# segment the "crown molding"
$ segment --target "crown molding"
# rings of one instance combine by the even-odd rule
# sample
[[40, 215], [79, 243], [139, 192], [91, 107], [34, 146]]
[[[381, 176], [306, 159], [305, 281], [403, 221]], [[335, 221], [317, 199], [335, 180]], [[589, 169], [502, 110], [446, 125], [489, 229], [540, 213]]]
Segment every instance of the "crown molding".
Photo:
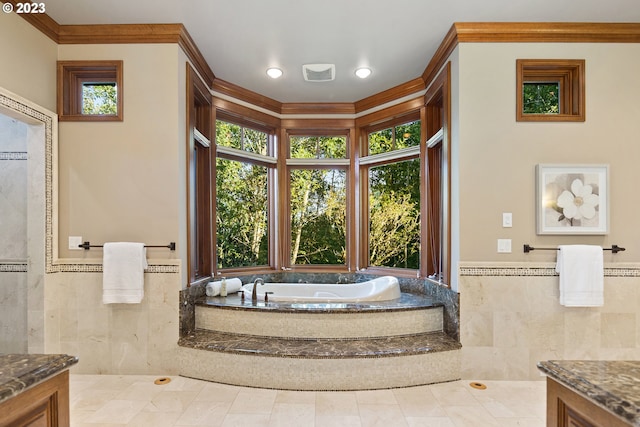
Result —
[[497, 23], [485, 22], [466, 22], [464, 23], [454, 23], [455, 30], [458, 42], [529, 42], [544, 43], [551, 42], [578, 43], [640, 43], [640, 23], [578, 23], [536, 22]]
[[[162, 43], [178, 43], [205, 83], [214, 91], [278, 114], [357, 114], [425, 89], [437, 75], [459, 43], [485, 43], [518, 42], [544, 43], [551, 42], [612, 43], [640, 43], [640, 23], [544, 23], [522, 22], [511, 23], [499, 22], [457, 22], [452, 25], [420, 77], [352, 103], [283, 103], [215, 77], [213, 72], [183, 24], [115, 24], [93, 25], [60, 25], [46, 14], [21, 14], [20, 16], [58, 44]], [[19, 0], [6, 0], [15, 6]]]
[[286, 103], [282, 104], [281, 114], [286, 115], [295, 115], [293, 114], [310, 115], [316, 114], [329, 115], [333, 114], [340, 115], [353, 115], [356, 111], [354, 103]]
[[356, 113], [359, 113], [389, 102], [394, 101], [405, 96], [410, 95], [425, 89], [425, 80], [422, 78], [417, 78], [410, 81], [358, 101], [354, 104]]
[[241, 87], [232, 83], [216, 78], [211, 87], [212, 90], [231, 97], [279, 114], [281, 112], [283, 104], [278, 101]]

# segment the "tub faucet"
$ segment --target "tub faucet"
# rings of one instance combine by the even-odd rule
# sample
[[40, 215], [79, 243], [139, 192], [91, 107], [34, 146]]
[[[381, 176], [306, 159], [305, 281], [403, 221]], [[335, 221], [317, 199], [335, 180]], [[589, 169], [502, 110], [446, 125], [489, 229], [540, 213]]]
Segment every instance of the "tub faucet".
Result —
[[264, 280], [261, 278], [256, 278], [254, 282], [252, 292], [252, 302], [253, 304], [257, 303], [257, 288], [258, 284], [263, 285], [264, 285]]

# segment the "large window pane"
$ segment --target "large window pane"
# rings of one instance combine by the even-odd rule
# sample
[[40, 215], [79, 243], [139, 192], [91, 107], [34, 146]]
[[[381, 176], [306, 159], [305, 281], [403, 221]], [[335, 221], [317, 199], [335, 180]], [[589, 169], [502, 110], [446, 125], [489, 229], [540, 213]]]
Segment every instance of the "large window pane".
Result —
[[218, 268], [225, 268], [262, 265], [268, 264], [268, 230], [267, 211], [268, 205], [267, 194], [267, 167], [219, 158], [216, 161], [216, 192], [217, 262]]
[[268, 137], [267, 133], [238, 125], [218, 120], [216, 123], [216, 144], [263, 155], [267, 155]]
[[379, 154], [413, 146], [418, 146], [420, 142], [420, 120], [407, 123], [384, 129], [369, 134], [369, 154]]
[[291, 201], [291, 264], [339, 264], [344, 265], [346, 261], [346, 174], [345, 170], [329, 169], [298, 169], [290, 171]]
[[420, 205], [419, 158], [369, 168], [369, 245], [370, 265], [374, 266], [419, 269], [420, 239]]

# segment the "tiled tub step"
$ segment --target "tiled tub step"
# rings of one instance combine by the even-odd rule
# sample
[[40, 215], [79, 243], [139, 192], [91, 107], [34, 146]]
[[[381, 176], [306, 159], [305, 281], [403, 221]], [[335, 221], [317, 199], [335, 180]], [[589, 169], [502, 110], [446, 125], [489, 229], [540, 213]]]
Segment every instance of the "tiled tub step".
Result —
[[242, 301], [236, 295], [225, 298], [207, 298], [195, 305], [195, 329], [206, 329], [238, 334], [294, 338], [354, 338], [408, 335], [442, 331], [443, 327], [443, 304], [435, 303], [429, 298], [403, 293], [400, 300], [364, 303], [338, 304], [273, 304], [275, 303], [253, 305], [250, 301]]
[[377, 389], [420, 385], [459, 379], [460, 361], [460, 344], [441, 332], [434, 332], [402, 336], [353, 339], [293, 338], [280, 338], [246, 335], [206, 330], [197, 330], [193, 333], [180, 339], [180, 375], [223, 383], [256, 387], [298, 390], [356, 390]]

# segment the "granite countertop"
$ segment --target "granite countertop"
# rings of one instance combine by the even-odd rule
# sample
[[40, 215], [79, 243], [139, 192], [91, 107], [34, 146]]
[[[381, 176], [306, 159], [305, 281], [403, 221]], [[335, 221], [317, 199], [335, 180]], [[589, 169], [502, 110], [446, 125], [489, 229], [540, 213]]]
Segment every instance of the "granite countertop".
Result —
[[63, 371], [78, 362], [78, 357], [61, 354], [0, 354], [0, 403], [17, 395], [28, 388], [38, 383]]
[[539, 362], [538, 368], [550, 377], [580, 395], [590, 400], [634, 426], [640, 427], [640, 361], [553, 361]]

